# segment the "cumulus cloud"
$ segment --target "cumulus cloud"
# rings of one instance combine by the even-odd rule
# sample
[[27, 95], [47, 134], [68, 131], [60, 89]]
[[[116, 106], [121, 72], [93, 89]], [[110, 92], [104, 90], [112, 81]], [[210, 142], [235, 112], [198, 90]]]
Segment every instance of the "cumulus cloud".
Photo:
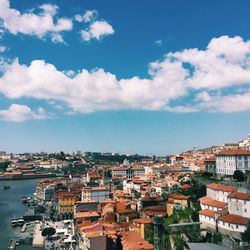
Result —
[[92, 39], [100, 40], [102, 38], [106, 36], [111, 35], [115, 32], [113, 28], [108, 22], [104, 21], [96, 21], [92, 23], [91, 23], [89, 27], [85, 30], [81, 30], [81, 36], [84, 41], [89, 41]]
[[25, 105], [13, 104], [7, 109], [5, 110], [0, 110], [0, 119], [2, 120], [16, 122], [22, 122], [28, 120], [37, 120], [44, 119], [48, 118], [48, 115], [47, 115], [45, 110], [41, 107], [40, 106], [36, 112], [32, 111], [28, 106]]
[[231, 37], [224, 36], [211, 40], [206, 49], [202, 50], [197, 49], [187, 49], [166, 54], [164, 60], [149, 63], [149, 74], [147, 78], [141, 78], [137, 76], [126, 79], [118, 79], [115, 75], [100, 68], [90, 71], [83, 69], [76, 72], [71, 70], [60, 71], [53, 65], [41, 60], [33, 60], [30, 65], [20, 64], [17, 59], [4, 66], [0, 82], [0, 93], [10, 99], [15, 99], [26, 97], [57, 102], [66, 106], [73, 112], [86, 113], [101, 110], [135, 109], [140, 110], [162, 110], [170, 112], [196, 112], [201, 111], [234, 112], [250, 110], [250, 41], [245, 41], [240, 37]]
[[52, 41], [57, 42], [63, 42], [62, 32], [68, 31], [72, 30], [73, 25], [71, 20], [67, 18], [57, 18], [56, 15], [58, 10], [58, 6], [50, 4], [44, 4], [38, 7], [40, 10], [37, 14], [32, 11], [28, 11], [25, 13], [21, 13], [17, 10], [10, 7], [10, 3], [9, 0], [0, 0], [0, 19], [2, 22], [2, 29], [6, 30], [15, 35], [20, 34], [30, 35], [35, 36], [41, 39], [48, 37], [50, 37]]
[[75, 15], [75, 20], [78, 22], [83, 22], [87, 23], [93, 21], [98, 15], [98, 14], [97, 10], [86, 10], [84, 14], [82, 15], [79, 14]]

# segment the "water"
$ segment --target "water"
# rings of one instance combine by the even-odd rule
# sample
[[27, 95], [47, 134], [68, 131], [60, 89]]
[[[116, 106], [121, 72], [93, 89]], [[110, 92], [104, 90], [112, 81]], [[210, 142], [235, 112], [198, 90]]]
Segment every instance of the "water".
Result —
[[[12, 218], [22, 217], [27, 208], [27, 206], [21, 203], [21, 197], [25, 195], [26, 196], [32, 196], [35, 191], [35, 187], [39, 179], [29, 179], [31, 180], [26, 180], [4, 181], [0, 181], [0, 249], [5, 250], [8, 248], [10, 240], [14, 237], [18, 237], [19, 233], [20, 233], [21, 227], [12, 228], [11, 223], [10, 224]], [[31, 246], [26, 245], [20, 246], [15, 249], [20, 250], [32, 249]], [[11, 188], [6, 190], [2, 190], [5, 185], [11, 186]]]

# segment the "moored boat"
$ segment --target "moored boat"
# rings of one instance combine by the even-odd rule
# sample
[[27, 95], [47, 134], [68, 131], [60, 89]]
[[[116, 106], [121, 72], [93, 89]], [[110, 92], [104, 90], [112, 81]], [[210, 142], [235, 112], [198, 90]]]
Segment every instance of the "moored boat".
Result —
[[19, 218], [17, 221], [18, 226], [23, 226], [25, 222], [23, 218]]
[[18, 225], [18, 223], [17, 219], [12, 219], [11, 221], [11, 225], [14, 227]]

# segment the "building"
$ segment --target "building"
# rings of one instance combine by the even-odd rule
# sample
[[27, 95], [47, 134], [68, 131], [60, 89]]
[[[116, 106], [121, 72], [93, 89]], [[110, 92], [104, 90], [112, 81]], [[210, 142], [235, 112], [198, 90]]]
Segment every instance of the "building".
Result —
[[108, 198], [109, 198], [110, 191], [109, 187], [84, 187], [82, 190], [82, 201], [95, 201], [100, 202]]
[[154, 250], [154, 246], [140, 237], [136, 232], [130, 231], [126, 231], [121, 233], [121, 242], [123, 249], [124, 250]]
[[69, 217], [71, 218], [73, 215], [74, 211], [74, 207], [76, 203], [79, 199], [78, 195], [77, 195], [73, 193], [67, 192], [69, 193], [64, 192], [62, 193], [57, 194], [57, 207], [58, 215], [64, 218]]
[[134, 219], [133, 222], [132, 226], [134, 231], [138, 233], [142, 239], [146, 239], [148, 237], [152, 234], [152, 228], [153, 230], [152, 223], [152, 219], [150, 218], [141, 218], [139, 219]]
[[130, 179], [136, 176], [144, 175], [145, 173], [145, 169], [142, 167], [131, 167], [126, 166], [122, 167], [116, 167], [112, 169], [112, 177], [117, 177], [117, 176], [125, 178]]
[[205, 168], [205, 172], [211, 173], [212, 174], [216, 174], [216, 158], [217, 157], [214, 156], [210, 157], [204, 160]]
[[55, 184], [53, 182], [49, 181], [40, 181], [42, 182], [38, 182], [38, 184], [36, 186], [36, 199], [40, 202], [44, 202], [49, 201], [53, 199], [54, 199], [55, 195]]
[[250, 218], [250, 194], [246, 193], [236, 192], [232, 192], [228, 197], [228, 209], [230, 214], [233, 214], [248, 218]]
[[231, 176], [233, 175], [235, 170], [239, 170], [243, 172], [245, 174], [246, 170], [250, 170], [250, 151], [241, 150], [237, 149], [239, 150], [227, 150], [223, 151], [216, 155], [216, 174], [219, 176], [229, 175]]
[[227, 202], [228, 195], [236, 191], [236, 188], [232, 186], [227, 186], [215, 183], [211, 183], [207, 185], [207, 196], [212, 199], [215, 200], [225, 202]]

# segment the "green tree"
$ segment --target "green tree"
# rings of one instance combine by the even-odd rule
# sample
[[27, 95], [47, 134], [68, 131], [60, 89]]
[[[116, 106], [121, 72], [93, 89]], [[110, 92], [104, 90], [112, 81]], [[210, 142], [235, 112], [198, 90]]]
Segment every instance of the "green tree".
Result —
[[53, 235], [56, 233], [56, 229], [52, 227], [47, 227], [48, 228], [44, 228], [42, 231], [42, 236], [44, 237], [48, 237], [48, 239]]
[[242, 237], [243, 241], [245, 241], [249, 243], [250, 243], [250, 227], [249, 225], [246, 231], [245, 231]]
[[239, 170], [235, 170], [233, 176], [233, 178], [239, 182], [243, 182], [244, 180], [244, 173], [243, 172]]

